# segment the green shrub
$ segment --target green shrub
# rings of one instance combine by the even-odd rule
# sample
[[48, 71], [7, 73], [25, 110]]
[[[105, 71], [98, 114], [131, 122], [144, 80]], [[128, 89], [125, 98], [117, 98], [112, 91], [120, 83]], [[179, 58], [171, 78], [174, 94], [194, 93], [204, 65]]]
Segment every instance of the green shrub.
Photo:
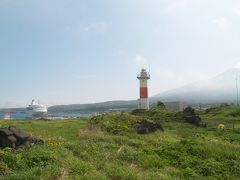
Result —
[[108, 179], [125, 180], [136, 180], [140, 179], [137, 171], [133, 168], [125, 165], [108, 163], [104, 169], [105, 172], [108, 178]]
[[93, 167], [90, 163], [77, 159], [79, 158], [72, 158], [68, 160], [69, 174], [72, 175], [76, 175], [83, 176], [81, 175], [91, 174], [91, 171], [95, 169]]
[[28, 165], [27, 166], [31, 168], [31, 167], [38, 166], [43, 166], [43, 167], [53, 163], [56, 162], [57, 158], [54, 154], [53, 150], [47, 147], [42, 147], [44, 146], [40, 147], [42, 148], [34, 147], [28, 150], [30, 151], [23, 152], [23, 153], [22, 157], [24, 162]]
[[229, 113], [228, 112], [228, 116], [235, 117], [239, 117], [240, 115], [240, 109], [237, 109], [233, 111]]
[[90, 125], [95, 125], [100, 126], [102, 131], [105, 131], [109, 133], [109, 134], [118, 135], [122, 135], [124, 134], [133, 132], [133, 128], [132, 125], [136, 122], [137, 122], [139, 118], [136, 116], [131, 115], [127, 114], [120, 114], [112, 113], [110, 114], [102, 115], [91, 118], [89, 122], [90, 122]]
[[123, 146], [118, 150], [117, 157], [121, 160], [131, 162], [133, 162], [137, 160], [139, 156], [141, 156], [142, 153], [137, 151], [132, 148], [128, 146]]
[[221, 173], [222, 174], [224, 174], [225, 170], [225, 169], [222, 163], [218, 162], [215, 160], [211, 158], [212, 159], [208, 159], [204, 161], [203, 162], [197, 169], [200, 174], [204, 176], [217, 177], [222, 177]]
[[153, 108], [148, 111], [141, 113], [140, 116], [148, 118], [152, 120], [159, 121], [181, 121], [183, 120], [183, 116], [181, 112], [171, 112], [166, 110], [166, 109], [157, 108]]
[[4, 162], [0, 162], [0, 177], [3, 176], [5, 176], [9, 174], [10, 172], [9, 168], [8, 167]]
[[192, 169], [190, 167], [186, 167], [188, 168], [184, 169], [182, 173], [183, 173], [184, 180], [185, 179], [194, 179], [199, 178], [198, 174]]
[[140, 156], [138, 160], [143, 167], [151, 169], [158, 169], [162, 168], [170, 163], [169, 162], [169, 161], [161, 157], [156, 154], [144, 154]]

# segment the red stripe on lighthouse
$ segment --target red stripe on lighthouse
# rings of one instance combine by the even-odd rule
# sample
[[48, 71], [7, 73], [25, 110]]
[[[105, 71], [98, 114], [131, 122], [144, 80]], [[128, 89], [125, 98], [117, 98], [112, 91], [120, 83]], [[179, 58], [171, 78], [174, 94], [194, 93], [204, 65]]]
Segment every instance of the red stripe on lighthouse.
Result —
[[148, 98], [148, 88], [146, 87], [140, 87], [140, 98]]

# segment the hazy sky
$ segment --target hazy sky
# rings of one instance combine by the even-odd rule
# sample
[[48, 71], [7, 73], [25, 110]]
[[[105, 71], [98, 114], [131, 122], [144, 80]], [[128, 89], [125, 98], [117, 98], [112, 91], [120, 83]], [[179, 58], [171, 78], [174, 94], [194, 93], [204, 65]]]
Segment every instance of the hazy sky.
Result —
[[195, 81], [211, 77], [232, 67], [240, 62], [240, 0], [235, 0], [0, 0], [0, 103], [0, 107], [26, 106], [34, 98], [48, 105], [57, 104], [82, 103], [116, 100], [138, 99], [138, 81], [135, 76], [142, 67], [151, 68], [151, 79], [149, 83], [150, 96]]

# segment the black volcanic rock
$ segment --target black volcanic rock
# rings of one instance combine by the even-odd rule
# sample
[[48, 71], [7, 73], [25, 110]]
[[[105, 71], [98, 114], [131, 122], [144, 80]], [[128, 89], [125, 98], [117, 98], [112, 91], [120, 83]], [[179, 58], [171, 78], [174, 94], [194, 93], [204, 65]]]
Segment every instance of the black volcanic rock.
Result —
[[42, 140], [32, 137], [31, 136], [20, 129], [16, 127], [12, 126], [8, 127], [0, 128], [0, 148], [5, 148], [7, 147], [15, 149], [26, 149], [30, 147], [31, 145], [36, 144], [42, 144], [43, 142]]
[[160, 101], [157, 102], [157, 107], [160, 108], [166, 109], [166, 107], [164, 103]]
[[12, 133], [9, 129], [5, 128], [1, 128], [0, 131], [0, 135], [3, 134], [7, 136], [13, 135], [13, 131]]
[[139, 122], [138, 122], [133, 125], [134, 128], [138, 134], [148, 134], [154, 132], [158, 130], [160, 130], [164, 131], [164, 130], [159, 122], [157, 122], [150, 120], [143, 120]]
[[25, 142], [29, 137], [29, 134], [28, 134], [17, 128], [13, 126], [12, 126], [10, 128], [9, 126], [9, 130], [14, 133], [13, 134], [17, 139], [19, 144], [21, 144]]
[[201, 125], [201, 121], [202, 121], [200, 117], [196, 114], [194, 109], [190, 107], [187, 107], [183, 112], [184, 117], [185, 121], [191, 124], [193, 124], [197, 126], [200, 126]]

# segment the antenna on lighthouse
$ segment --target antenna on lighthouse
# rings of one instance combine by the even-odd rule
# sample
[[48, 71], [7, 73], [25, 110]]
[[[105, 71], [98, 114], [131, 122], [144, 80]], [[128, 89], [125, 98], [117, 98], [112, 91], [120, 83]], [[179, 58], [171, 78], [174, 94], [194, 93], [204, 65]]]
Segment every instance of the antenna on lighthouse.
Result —
[[237, 75], [235, 80], [236, 82], [236, 92], [237, 98], [236, 96], [237, 100], [237, 106], [239, 106], [239, 88], [238, 81], [238, 77]]
[[150, 73], [151, 68], [150, 70], [150, 64], [148, 65], [149, 71], [149, 76], [151, 72]]

